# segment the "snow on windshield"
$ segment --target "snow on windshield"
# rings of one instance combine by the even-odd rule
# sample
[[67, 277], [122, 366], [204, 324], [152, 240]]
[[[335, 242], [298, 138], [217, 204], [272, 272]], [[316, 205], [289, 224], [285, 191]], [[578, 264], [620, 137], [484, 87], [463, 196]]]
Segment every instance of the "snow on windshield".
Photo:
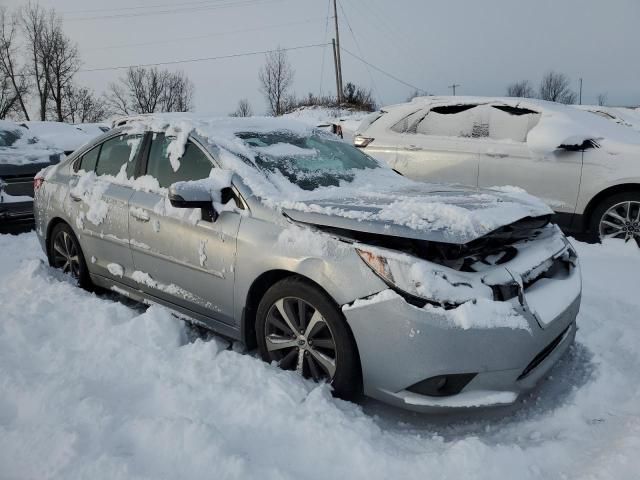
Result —
[[[405, 178], [348, 144], [340, 141], [336, 137], [295, 121], [278, 118], [232, 118], [216, 119], [183, 114], [162, 114], [133, 121], [125, 127], [131, 134], [149, 130], [175, 137], [170, 148], [176, 152], [182, 151], [189, 134], [193, 134], [209, 142], [211, 149], [225, 168], [235, 172], [259, 199], [268, 207], [319, 213], [361, 220], [386, 222], [418, 230], [434, 228], [453, 234], [463, 233], [469, 237], [478, 236], [525, 217], [550, 214], [551, 210], [543, 203], [525, 193], [467, 190], [421, 183]], [[454, 191], [454, 196], [443, 195], [442, 191]]]

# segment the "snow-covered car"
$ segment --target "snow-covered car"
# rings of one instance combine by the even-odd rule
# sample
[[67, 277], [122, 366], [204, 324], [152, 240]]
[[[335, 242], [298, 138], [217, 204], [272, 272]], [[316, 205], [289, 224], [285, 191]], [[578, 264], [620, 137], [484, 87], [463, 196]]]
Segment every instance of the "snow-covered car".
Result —
[[481, 187], [504, 185], [517, 186], [543, 199], [556, 213], [555, 221], [569, 232], [587, 232], [599, 238], [621, 238], [640, 243], [640, 133], [589, 112], [560, 104], [531, 99], [472, 97], [419, 97], [408, 103], [387, 107], [364, 120], [353, 143], [371, 155], [381, 159], [402, 174], [417, 180], [457, 183]]
[[60, 160], [62, 152], [41, 141], [26, 128], [13, 122], [5, 120], [0, 120], [0, 222], [15, 221], [29, 221], [33, 215], [33, 187], [34, 177], [38, 171]]
[[89, 125], [83, 128], [81, 125], [68, 124], [63, 122], [47, 121], [27, 121], [20, 124], [28, 129], [31, 135], [36, 137], [42, 142], [47, 144], [52, 148], [63, 151], [66, 155], [70, 155], [74, 151], [95, 137], [101, 135], [105, 132], [98, 127]]
[[537, 199], [514, 189], [481, 190], [422, 183], [404, 177], [335, 136], [292, 120], [255, 118], [216, 119], [178, 114], [165, 114], [133, 119], [90, 143], [60, 164], [42, 171], [36, 181], [36, 232], [51, 265], [75, 276], [81, 286], [99, 285], [140, 301], [162, 304], [179, 315], [251, 347], [257, 345], [263, 359], [317, 381], [330, 381], [336, 394], [349, 399], [361, 393], [414, 411], [509, 404], [543, 378], [573, 342], [581, 296], [580, 268], [575, 251], [557, 226], [549, 222], [552, 211]]

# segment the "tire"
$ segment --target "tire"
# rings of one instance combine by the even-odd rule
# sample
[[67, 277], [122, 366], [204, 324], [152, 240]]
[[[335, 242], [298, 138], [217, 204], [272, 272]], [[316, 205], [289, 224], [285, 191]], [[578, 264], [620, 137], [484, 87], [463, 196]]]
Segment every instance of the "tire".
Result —
[[640, 248], [640, 192], [622, 192], [606, 198], [600, 202], [593, 212], [590, 219], [589, 230], [596, 240], [606, 238], [618, 238], [636, 242]]
[[263, 360], [267, 362], [275, 362], [283, 369], [296, 370], [306, 378], [311, 378], [315, 381], [327, 381], [332, 385], [334, 395], [347, 400], [355, 399], [361, 394], [362, 388], [360, 363], [355, 342], [341, 312], [333, 300], [312, 283], [299, 277], [290, 277], [276, 283], [265, 293], [258, 307], [256, 317], [256, 330], [258, 347]]
[[65, 273], [70, 274], [73, 278], [77, 280], [79, 286], [85, 289], [91, 289], [92, 285], [84, 256], [78, 240], [70, 226], [65, 223], [58, 223], [53, 229], [50, 235], [48, 243], [48, 258], [50, 266], [54, 268], [60, 269]]

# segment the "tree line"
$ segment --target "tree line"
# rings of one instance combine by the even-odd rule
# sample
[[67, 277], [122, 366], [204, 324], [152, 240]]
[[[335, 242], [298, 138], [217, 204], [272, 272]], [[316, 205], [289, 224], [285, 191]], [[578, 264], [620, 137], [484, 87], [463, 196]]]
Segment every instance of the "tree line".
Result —
[[[53, 8], [47, 9], [34, 2], [30, 2], [12, 12], [5, 6], [0, 6], [0, 119], [10, 117], [27, 120], [37, 119], [63, 121], [72, 123], [95, 122], [103, 120], [112, 115], [127, 115], [135, 113], [147, 113], [192, 110], [194, 84], [184, 73], [145, 67], [131, 67], [100, 96], [88, 88], [77, 83], [76, 76], [82, 64], [77, 44], [64, 32], [61, 18]], [[31, 106], [35, 106], [36, 113], [32, 119]]]
[[[571, 83], [569, 77], [560, 72], [552, 71], [548, 71], [543, 77], [537, 90], [536, 91], [529, 80], [522, 80], [509, 84], [506, 89], [506, 95], [510, 97], [534, 98], [566, 104], [575, 104], [578, 98], [577, 93], [571, 89]], [[602, 93], [597, 96], [597, 103], [601, 106], [606, 105], [607, 99], [606, 93]]]

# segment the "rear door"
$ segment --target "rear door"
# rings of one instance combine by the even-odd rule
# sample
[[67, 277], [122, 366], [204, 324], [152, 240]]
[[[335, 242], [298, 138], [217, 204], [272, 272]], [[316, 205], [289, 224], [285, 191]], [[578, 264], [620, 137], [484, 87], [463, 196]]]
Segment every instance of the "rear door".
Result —
[[174, 171], [168, 156], [168, 148], [173, 139], [160, 134], [153, 134], [148, 153], [145, 173], [157, 180], [160, 188], [143, 191], [136, 191], [130, 201], [129, 216], [132, 249], [138, 287], [150, 294], [193, 311], [229, 324], [233, 324], [233, 297], [236, 239], [241, 217], [237, 212], [222, 211], [215, 221], [204, 220], [200, 209], [177, 209], [172, 207], [168, 198], [167, 189], [173, 182], [206, 179], [215, 166], [210, 155], [198, 145], [189, 140], [180, 161], [178, 169]]
[[70, 217], [83, 247], [90, 272], [132, 285], [133, 260], [129, 246], [128, 203], [133, 191], [128, 181], [133, 175], [139, 155], [142, 149], [142, 135], [127, 135], [121, 134], [110, 138], [85, 153], [74, 166], [76, 172], [72, 180], [69, 193]]
[[578, 196], [582, 163], [581, 153], [558, 150], [544, 156], [533, 154], [525, 143], [528, 133], [539, 121], [540, 114], [529, 109], [496, 105], [490, 107], [489, 128], [489, 137], [484, 141], [479, 143], [480, 162], [479, 169], [479, 186], [483, 187], [502, 186], [506, 185], [519, 187], [540, 198], [556, 212], [574, 213]]
[[476, 186], [478, 175], [478, 150], [477, 139], [484, 136], [488, 127], [482, 116], [484, 106], [468, 105], [455, 105], [421, 110], [402, 120], [401, 126], [394, 126], [393, 129], [401, 128], [402, 133], [398, 137], [396, 160], [392, 166], [405, 176], [420, 181], [444, 183], [457, 183]]

